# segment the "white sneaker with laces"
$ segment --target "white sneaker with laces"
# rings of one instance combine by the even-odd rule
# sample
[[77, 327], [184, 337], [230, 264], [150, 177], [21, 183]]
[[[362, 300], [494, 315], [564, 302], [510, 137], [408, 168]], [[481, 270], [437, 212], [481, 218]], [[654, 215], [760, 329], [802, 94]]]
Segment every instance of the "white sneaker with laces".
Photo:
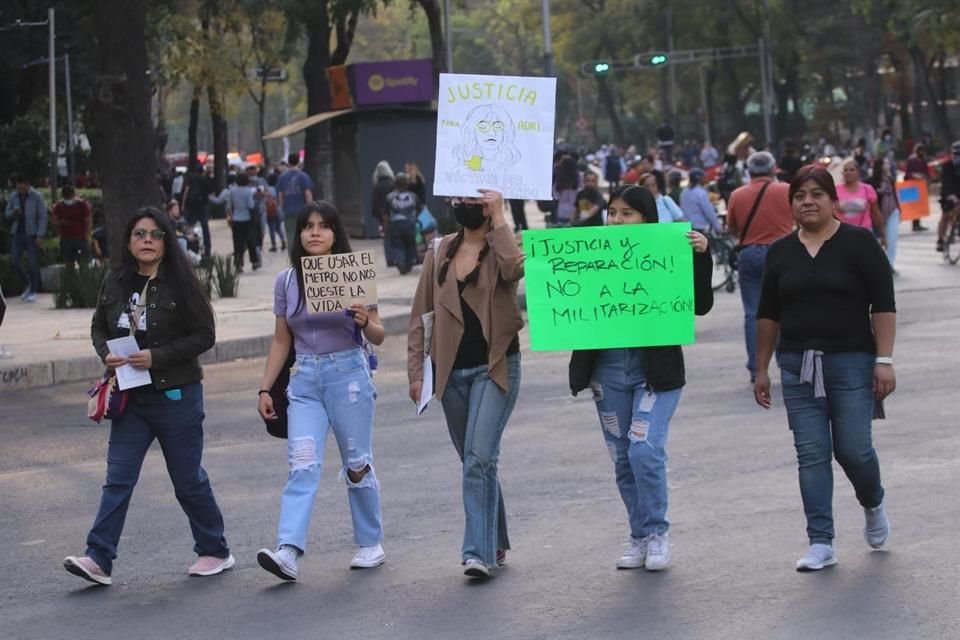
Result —
[[879, 549], [884, 545], [889, 535], [890, 527], [889, 520], [885, 511], [885, 505], [882, 503], [874, 508], [864, 508], [865, 520], [864, 536], [869, 546], [874, 549]]
[[818, 571], [826, 567], [837, 564], [838, 560], [831, 545], [819, 543], [810, 544], [807, 554], [797, 561], [796, 566], [797, 571], [803, 572]]
[[257, 557], [258, 564], [264, 569], [282, 579], [292, 581], [297, 580], [298, 576], [298, 566], [297, 562], [300, 554], [299, 550], [292, 546], [288, 545], [281, 545], [277, 551], [272, 551], [268, 549], [262, 549], [258, 552]]
[[471, 578], [486, 578], [490, 577], [490, 569], [480, 560], [473, 558], [468, 558], [463, 563], [465, 575]]
[[616, 563], [617, 569], [632, 569], [644, 567], [647, 554], [647, 538], [637, 539], [632, 537], [628, 547], [621, 556]]
[[385, 560], [385, 554], [382, 547], [379, 543], [372, 546], [364, 546], [360, 547], [354, 556], [350, 564], [350, 568], [372, 568], [381, 565]]
[[646, 557], [644, 566], [647, 571], [659, 571], [665, 569], [669, 565], [671, 557], [668, 535], [666, 534], [652, 534], [646, 537]]

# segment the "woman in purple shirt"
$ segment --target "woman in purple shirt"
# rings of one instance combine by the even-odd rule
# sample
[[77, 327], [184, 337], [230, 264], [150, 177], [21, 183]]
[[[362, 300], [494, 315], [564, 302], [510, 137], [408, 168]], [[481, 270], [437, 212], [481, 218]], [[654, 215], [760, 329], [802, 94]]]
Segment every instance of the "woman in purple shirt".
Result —
[[301, 258], [351, 252], [349, 242], [336, 208], [323, 200], [308, 204], [300, 211], [290, 246], [291, 267], [278, 274], [275, 284], [275, 330], [259, 392], [259, 412], [266, 421], [277, 418], [269, 391], [284, 365], [292, 345], [297, 357], [289, 375], [288, 442], [289, 477], [282, 495], [277, 550], [261, 549], [256, 559], [263, 568], [284, 580], [298, 579], [298, 560], [306, 550], [307, 531], [321, 474], [324, 445], [328, 431], [332, 428], [342, 459], [340, 478], [346, 482], [354, 529], [354, 539], [359, 548], [350, 564], [352, 568], [373, 568], [383, 563], [380, 487], [373, 468], [372, 439], [376, 393], [366, 355], [357, 338], [358, 327], [369, 342], [378, 345], [384, 341], [384, 331], [375, 306], [352, 305], [347, 312], [309, 313], [302, 286], [303, 278]]

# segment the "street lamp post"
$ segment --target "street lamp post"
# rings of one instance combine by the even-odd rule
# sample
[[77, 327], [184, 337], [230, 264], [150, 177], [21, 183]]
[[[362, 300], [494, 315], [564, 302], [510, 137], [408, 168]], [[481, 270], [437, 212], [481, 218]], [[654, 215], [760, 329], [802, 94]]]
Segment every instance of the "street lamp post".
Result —
[[56, 79], [55, 26], [55, 10], [51, 7], [48, 11], [48, 18], [49, 40], [48, 45], [49, 71], [48, 75], [49, 87], [50, 152], [50, 192], [51, 202], [56, 201], [56, 191], [58, 179], [58, 156], [56, 122]]
[[552, 47], [552, 43], [550, 25], [550, 0], [541, 0], [542, 10], [542, 15], [544, 39], [544, 75], [547, 77], [554, 77], [555, 75]]

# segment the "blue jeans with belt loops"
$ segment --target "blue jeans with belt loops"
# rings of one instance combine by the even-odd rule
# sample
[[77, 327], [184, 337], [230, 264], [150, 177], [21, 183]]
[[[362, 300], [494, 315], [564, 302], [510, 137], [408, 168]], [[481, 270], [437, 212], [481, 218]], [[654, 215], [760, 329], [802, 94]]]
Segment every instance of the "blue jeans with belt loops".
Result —
[[[360, 348], [318, 355], [298, 354], [291, 372], [288, 390], [288, 456], [290, 469], [287, 483], [282, 494], [277, 545], [290, 545], [305, 552], [308, 529], [321, 475], [326, 437], [331, 427], [338, 445], [342, 464], [340, 478], [347, 484], [355, 541], [358, 546], [372, 546], [382, 541], [383, 535], [380, 500], [380, 486], [373, 467], [372, 434], [377, 393], [372, 381], [365, 354]], [[366, 473], [355, 483], [349, 477], [348, 470], [357, 474], [366, 469]]]
[[668, 503], [667, 491], [666, 444], [670, 421], [679, 403], [682, 389], [654, 392], [647, 384], [641, 354], [637, 349], [610, 349], [602, 352], [596, 364], [591, 385], [600, 420], [603, 435], [614, 466], [617, 487], [627, 511], [632, 538], [641, 539], [652, 534], [666, 534], [670, 526], [666, 517]]
[[507, 356], [508, 382], [506, 392], [489, 378], [487, 365], [465, 369], [453, 369], [441, 400], [451, 439], [463, 463], [462, 486], [465, 521], [462, 555], [464, 560], [471, 558], [479, 560], [488, 566], [494, 566], [496, 562], [496, 550], [510, 550], [504, 505], [498, 477], [498, 461], [502, 434], [515, 405], [520, 385], [520, 355]]

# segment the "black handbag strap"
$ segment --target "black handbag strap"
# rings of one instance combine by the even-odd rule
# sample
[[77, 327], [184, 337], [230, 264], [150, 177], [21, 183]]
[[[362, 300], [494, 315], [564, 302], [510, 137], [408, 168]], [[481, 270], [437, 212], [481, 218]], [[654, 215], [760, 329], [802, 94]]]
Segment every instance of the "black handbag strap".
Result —
[[748, 216], [747, 220], [738, 239], [738, 246], [742, 245], [743, 241], [746, 237], [749, 228], [754, 218], [760, 203], [767, 189], [773, 181], [772, 179], [765, 183], [761, 189]]

